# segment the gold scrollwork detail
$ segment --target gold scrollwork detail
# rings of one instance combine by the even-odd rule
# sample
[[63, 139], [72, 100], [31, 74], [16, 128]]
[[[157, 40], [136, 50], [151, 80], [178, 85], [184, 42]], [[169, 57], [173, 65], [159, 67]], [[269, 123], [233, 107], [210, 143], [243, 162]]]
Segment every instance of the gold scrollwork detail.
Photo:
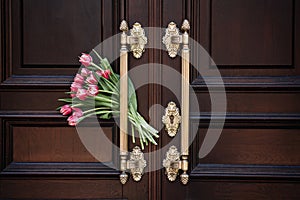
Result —
[[187, 184], [189, 180], [189, 176], [187, 173], [188, 167], [188, 163], [187, 156], [181, 156], [182, 158], [180, 159], [180, 154], [177, 149], [176, 146], [172, 145], [166, 153], [166, 157], [163, 161], [163, 166], [165, 169], [165, 173], [167, 176], [168, 180], [172, 182], [176, 180], [178, 173], [179, 175], [179, 170], [182, 170], [183, 172], [180, 176], [180, 178], [181, 182], [185, 185]]
[[179, 30], [174, 22], [170, 22], [167, 29], [162, 41], [164, 45], [165, 45], [169, 55], [172, 58], [176, 57], [177, 53], [178, 53], [181, 40], [181, 38], [179, 34]]
[[137, 147], [134, 147], [132, 152], [130, 154], [130, 158], [127, 164], [128, 165], [127, 168], [131, 170], [130, 171], [132, 175], [134, 181], [140, 181], [144, 172], [144, 168], [147, 166], [146, 161], [144, 158], [144, 155], [140, 148], [141, 147], [135, 146]]
[[165, 172], [169, 181], [175, 181], [178, 174], [178, 172], [180, 168], [180, 154], [175, 146], [171, 146], [167, 152], [166, 154], [166, 158], [163, 161], [163, 166], [164, 166], [166, 171]]
[[178, 131], [179, 125], [181, 122], [181, 117], [179, 113], [179, 110], [174, 102], [170, 101], [172, 102], [169, 102], [167, 108], [165, 109], [165, 113], [163, 117], [162, 116], [162, 121], [165, 125], [165, 129], [170, 137], [174, 137]]
[[132, 51], [135, 58], [140, 58], [145, 50], [145, 46], [147, 43], [147, 37], [145, 36], [145, 32], [143, 28], [142, 29], [141, 24], [136, 22], [133, 26], [132, 30], [131, 28], [130, 30], [129, 43], [131, 47], [130, 50]]

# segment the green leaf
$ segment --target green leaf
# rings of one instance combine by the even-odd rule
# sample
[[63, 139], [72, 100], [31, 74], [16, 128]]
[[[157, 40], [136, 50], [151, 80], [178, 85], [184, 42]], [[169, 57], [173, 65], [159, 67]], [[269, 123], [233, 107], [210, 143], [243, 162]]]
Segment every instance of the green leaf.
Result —
[[69, 103], [72, 103], [72, 98], [67, 98], [63, 99], [58, 99], [58, 101]]
[[135, 133], [134, 126], [135, 125], [131, 124], [132, 136], [132, 140], [134, 144], [135, 142]]
[[103, 113], [105, 114], [100, 114], [100, 118], [105, 119], [110, 119], [111, 117], [111, 113]]

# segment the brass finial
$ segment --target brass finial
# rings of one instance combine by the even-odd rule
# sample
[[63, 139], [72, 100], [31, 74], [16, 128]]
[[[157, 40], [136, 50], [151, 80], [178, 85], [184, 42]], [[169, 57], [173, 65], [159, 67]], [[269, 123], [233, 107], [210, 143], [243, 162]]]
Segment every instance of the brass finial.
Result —
[[190, 30], [190, 25], [188, 21], [188, 20], [185, 19], [182, 24], [182, 25], [181, 29], [186, 32], [186, 31]]
[[128, 26], [126, 21], [124, 20], [123, 20], [120, 25], [120, 30], [124, 32], [128, 31]]

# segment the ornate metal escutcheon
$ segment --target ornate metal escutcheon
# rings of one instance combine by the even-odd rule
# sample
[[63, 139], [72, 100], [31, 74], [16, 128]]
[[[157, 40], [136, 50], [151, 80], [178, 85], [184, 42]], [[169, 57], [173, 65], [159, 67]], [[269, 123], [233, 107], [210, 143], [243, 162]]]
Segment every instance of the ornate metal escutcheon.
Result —
[[179, 34], [179, 30], [174, 22], [170, 22], [167, 29], [166, 30], [165, 36], [164, 36], [162, 41], [164, 45], [165, 45], [169, 55], [172, 58], [176, 57], [177, 54], [179, 50], [179, 48], [181, 41], [182, 40], [180, 35]]
[[144, 158], [144, 155], [140, 148], [141, 147], [135, 146], [137, 147], [134, 147], [132, 152], [130, 154], [130, 158], [128, 162], [127, 163], [128, 166], [127, 167], [131, 172], [132, 176], [135, 182], [136, 181], [140, 181], [144, 172], [144, 168], [147, 166], [146, 161]]
[[180, 167], [180, 154], [175, 146], [171, 146], [167, 152], [166, 154], [166, 158], [163, 161], [163, 166], [164, 166], [166, 171], [165, 172], [169, 181], [175, 181], [179, 171]]
[[162, 116], [162, 121], [165, 125], [165, 129], [170, 137], [174, 137], [178, 131], [179, 125], [181, 122], [181, 117], [179, 113], [179, 110], [174, 102], [170, 101], [172, 102], [169, 102], [167, 108], [165, 109], [165, 113], [163, 117]]
[[135, 58], [140, 58], [145, 50], [145, 46], [147, 43], [147, 38], [146, 38], [144, 29], [140, 26], [142, 25], [136, 22], [133, 26], [134, 27], [130, 30], [130, 34], [128, 43], [129, 43], [131, 47], [130, 50], [132, 51]]

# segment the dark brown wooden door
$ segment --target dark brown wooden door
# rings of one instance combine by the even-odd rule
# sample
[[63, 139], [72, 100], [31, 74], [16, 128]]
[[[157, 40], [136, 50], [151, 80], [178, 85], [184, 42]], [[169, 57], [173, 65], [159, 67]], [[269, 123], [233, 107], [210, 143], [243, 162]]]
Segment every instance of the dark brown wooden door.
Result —
[[[0, 52], [1, 56], [0, 115], [1, 136], [0, 141], [0, 199], [137, 199], [265, 199], [300, 199], [299, 171], [300, 163], [300, 93], [300, 2], [293, 0], [124, 0], [1, 0], [1, 31]], [[137, 183], [130, 180], [124, 187], [119, 183], [119, 171], [107, 167], [92, 157], [82, 144], [74, 128], [68, 126], [65, 119], [55, 110], [60, 104], [57, 100], [67, 91], [79, 65], [77, 57], [82, 52], [88, 52], [102, 41], [119, 32], [120, 21], [125, 18], [131, 25], [138, 20], [144, 27], [167, 27], [169, 22], [174, 21], [180, 26], [184, 18], [189, 19], [191, 26], [190, 36], [205, 48], [217, 64], [225, 84], [227, 99], [227, 113], [226, 122], [219, 141], [209, 155], [202, 159], [198, 159], [198, 152], [206, 133], [210, 120], [216, 116], [211, 113], [211, 102], [206, 84], [197, 72], [192, 72], [191, 83], [199, 101], [201, 113], [192, 113], [190, 127], [199, 131], [190, 148], [190, 181], [186, 187], [178, 181], [171, 183], [167, 180], [163, 169], [145, 174], [141, 182]], [[154, 126], [159, 126], [162, 114], [149, 109], [152, 105], [159, 104], [165, 106], [171, 100], [178, 102], [169, 90], [158, 84], [150, 84], [137, 90], [139, 110], [145, 118], [151, 121]], [[155, 49], [147, 49], [142, 58], [136, 61], [130, 54], [129, 63], [130, 69], [145, 63], [161, 63], [180, 71], [180, 58], [170, 59], [166, 52]], [[148, 82], [162, 83], [170, 78], [163, 72], [163, 68], [153, 68], [149, 65]], [[118, 131], [114, 121], [100, 121], [108, 137], [114, 142], [118, 142]], [[157, 146], [149, 146], [146, 151], [158, 150], [171, 141], [163, 129]], [[112, 149], [101, 162], [109, 163], [117, 159], [116, 152]], [[161, 165], [163, 154], [149, 158], [148, 165]], [[147, 32], [149, 41], [161, 41], [162, 37]], [[208, 86], [217, 88], [211, 77], [205, 77], [210, 80]], [[113, 67], [118, 70], [117, 62]]]

